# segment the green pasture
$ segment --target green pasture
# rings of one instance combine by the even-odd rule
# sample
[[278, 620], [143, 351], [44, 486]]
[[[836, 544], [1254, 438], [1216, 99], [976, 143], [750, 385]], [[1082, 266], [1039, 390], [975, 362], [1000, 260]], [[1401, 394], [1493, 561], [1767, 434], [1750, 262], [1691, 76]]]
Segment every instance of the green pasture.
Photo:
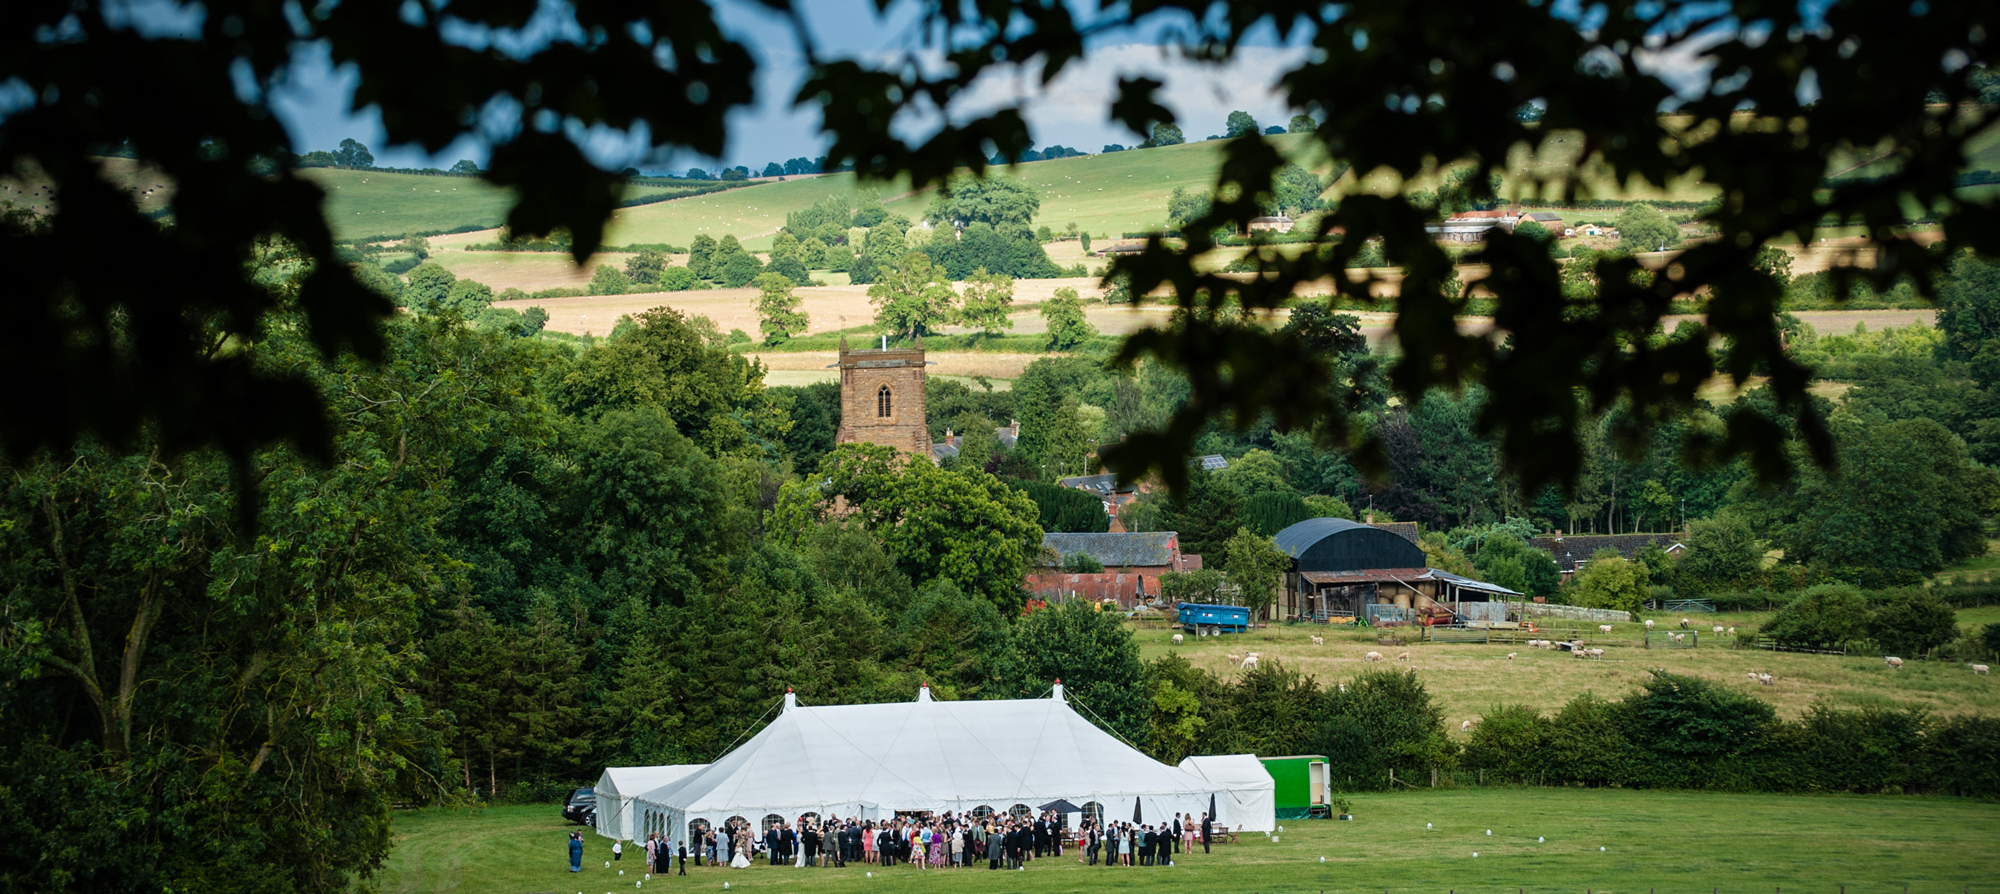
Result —
[[[1228, 678], [1241, 673], [1228, 656], [1256, 651], [1264, 665], [1276, 660], [1328, 683], [1377, 668], [1414, 669], [1448, 719], [1447, 727], [1456, 738], [1460, 721], [1477, 718], [1498, 705], [1524, 705], [1550, 715], [1584, 692], [1615, 701], [1640, 687], [1654, 668], [1703, 678], [1744, 690], [1769, 703], [1783, 716], [1797, 717], [1817, 701], [1845, 709], [1919, 707], [1943, 714], [2000, 713], [2000, 676], [1979, 676], [1960, 663], [1910, 660], [1894, 671], [1877, 655], [1821, 655], [1737, 648], [1734, 636], [1713, 634], [1712, 626], [1735, 627], [1745, 635], [1770, 618], [1769, 611], [1689, 615], [1692, 648], [1667, 648], [1664, 635], [1681, 632], [1679, 615], [1647, 613], [1656, 623], [1649, 649], [1641, 623], [1618, 623], [1605, 635], [1596, 623], [1541, 620], [1539, 639], [1580, 639], [1607, 652], [1601, 660], [1582, 660], [1563, 652], [1532, 649], [1520, 644], [1424, 642], [1412, 627], [1364, 629], [1278, 624], [1244, 633], [1171, 642], [1173, 630], [1160, 620], [1132, 623], [1144, 661], [1172, 652], [1184, 656], [1192, 664]], [[2000, 620], [2000, 607], [1961, 610], [1959, 624], [1969, 631]], [[1746, 673], [1771, 673], [1773, 685], [1750, 682]], [[1385, 655], [1379, 664], [1363, 660], [1370, 650]], [[1311, 643], [1314, 634], [1323, 637], [1323, 646]]]
[[[993, 170], [1036, 187], [1043, 202], [1034, 224], [1062, 231], [1070, 222], [1091, 233], [1099, 246], [1123, 233], [1154, 229], [1164, 225], [1168, 198], [1176, 185], [1207, 190], [1220, 163], [1223, 141], [1209, 141], [1169, 147], [1027, 163]], [[662, 242], [685, 246], [695, 235], [734, 235], [750, 249], [767, 249], [788, 212], [802, 210], [828, 194], [858, 199], [862, 187], [850, 173], [763, 183], [723, 193], [619, 210], [607, 239], [614, 244]], [[932, 190], [912, 191], [906, 182], [872, 186], [889, 210], [918, 220], [930, 202]], [[1290, 135], [1272, 138], [1288, 151], [1305, 146], [1305, 137]]]
[[[665, 243], [685, 248], [699, 234], [718, 239], [733, 234], [749, 249], [767, 251], [777, 230], [784, 225], [787, 214], [808, 208], [826, 196], [840, 196], [857, 203], [863, 190], [851, 172], [764, 182], [731, 190], [618, 210], [608, 227], [606, 239], [610, 244]], [[919, 201], [906, 197], [907, 184], [876, 184], [870, 188], [892, 210], [914, 217], [920, 216], [928, 196]]]
[[1599, 789], [1495, 788], [1354, 795], [1352, 822], [1299, 819], [1271, 838], [1245, 833], [1236, 844], [1181, 856], [1169, 867], [1110, 868], [1078, 864], [1073, 854], [1031, 862], [1025, 871], [883, 869], [858, 865], [835, 869], [689, 867], [689, 876], [646, 880], [632, 853], [608, 871], [609, 841], [587, 831], [584, 872], [572, 874], [567, 866], [567, 825], [553, 805], [397, 812], [394, 849], [374, 884], [385, 894], [720, 890], [727, 882], [733, 891], [914, 892], [1066, 892], [1090, 890], [1204, 892], [1349, 892], [1505, 894], [1659, 894], [1808, 892], [1826, 894], [1993, 894], [2000, 889], [2000, 804], [1937, 797], [1744, 795]]
[[[447, 231], [464, 227], [496, 227], [502, 224], [514, 200], [511, 190], [494, 186], [479, 178], [417, 175], [311, 167], [300, 172], [327, 192], [325, 212], [338, 240], [399, 237], [406, 233]], [[668, 187], [637, 185], [628, 188], [629, 198], [674, 191]]]

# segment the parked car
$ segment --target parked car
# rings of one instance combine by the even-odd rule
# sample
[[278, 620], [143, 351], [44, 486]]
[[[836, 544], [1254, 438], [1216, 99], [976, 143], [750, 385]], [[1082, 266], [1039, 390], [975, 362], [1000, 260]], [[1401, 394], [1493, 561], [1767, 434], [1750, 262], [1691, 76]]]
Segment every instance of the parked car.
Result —
[[585, 787], [572, 790], [566, 799], [562, 811], [563, 818], [579, 825], [594, 825], [595, 801], [594, 788]]

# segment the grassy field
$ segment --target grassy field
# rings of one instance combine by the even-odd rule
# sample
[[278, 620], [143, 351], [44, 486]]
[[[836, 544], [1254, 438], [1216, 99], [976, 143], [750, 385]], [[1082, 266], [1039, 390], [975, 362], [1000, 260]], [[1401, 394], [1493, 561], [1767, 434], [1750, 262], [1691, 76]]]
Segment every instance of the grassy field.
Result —
[[1108, 868], [1083, 866], [1070, 855], [1034, 861], [1026, 871], [878, 869], [855, 865], [837, 869], [689, 867], [689, 876], [648, 880], [628, 854], [623, 877], [605, 868], [610, 842], [586, 832], [585, 871], [567, 872], [567, 831], [554, 805], [400, 812], [395, 819], [396, 845], [376, 883], [384, 894], [497, 894], [684, 889], [851, 892], [1043, 892], [1100, 891], [1256, 892], [1515, 893], [1693, 894], [1701, 888], [1756, 894], [1782, 889], [1828, 894], [1957, 894], [2000, 892], [2000, 805], [1931, 797], [1738, 795], [1614, 790], [1493, 788], [1353, 796], [1354, 822], [1288, 820], [1274, 838], [1248, 833], [1237, 843], [1179, 857], [1171, 867]]
[[[397, 236], [413, 232], [438, 232], [466, 227], [497, 227], [503, 222], [514, 197], [511, 191], [472, 177], [447, 177], [321, 168], [306, 169], [302, 173], [327, 191], [326, 213], [338, 240]], [[639, 185], [629, 188], [628, 198], [671, 191], [664, 187]]]
[[[1172, 629], [1151, 625], [1135, 630], [1145, 660], [1173, 651], [1186, 656], [1191, 663], [1229, 678], [1238, 673], [1226, 655], [1257, 650], [1265, 663], [1275, 659], [1326, 681], [1351, 677], [1365, 669], [1406, 666], [1395, 659], [1371, 666], [1362, 657], [1372, 649], [1392, 658], [1407, 650], [1412, 666], [1445, 711], [1454, 736], [1460, 720], [1473, 719], [1499, 704], [1522, 704], [1549, 714], [1585, 691], [1616, 700], [1639, 686], [1655, 667], [1745, 689], [1774, 706], [1782, 716], [1797, 716], [1817, 700], [1842, 708], [1922, 706], [1940, 713], [2000, 713], [2000, 682], [1955, 663], [1912, 661], [1894, 672], [1877, 656], [1828, 656], [1732, 648], [1732, 638], [1708, 633], [1712, 625], [1749, 629], [1770, 618], [1767, 612], [1689, 616], [1701, 634], [1694, 649], [1643, 648], [1640, 623], [1617, 624], [1608, 636], [1589, 623], [1558, 622], [1554, 629], [1581, 628], [1580, 639], [1607, 650], [1603, 660], [1579, 660], [1564, 652], [1532, 650], [1520, 645], [1421, 643], [1410, 628], [1358, 631], [1282, 625], [1259, 629], [1245, 635], [1185, 640], [1181, 646], [1171, 644]], [[1961, 610], [1960, 625], [1968, 630], [2000, 621], [2000, 607]], [[1666, 628], [1678, 629], [1679, 616], [1649, 614], [1656, 621], [1655, 646]], [[1768, 672], [1776, 679], [1769, 688], [1746, 680], [1749, 672]], [[1377, 634], [1410, 638], [1408, 645], [1381, 646]], [[1310, 635], [1323, 634], [1326, 645], [1313, 646]]]

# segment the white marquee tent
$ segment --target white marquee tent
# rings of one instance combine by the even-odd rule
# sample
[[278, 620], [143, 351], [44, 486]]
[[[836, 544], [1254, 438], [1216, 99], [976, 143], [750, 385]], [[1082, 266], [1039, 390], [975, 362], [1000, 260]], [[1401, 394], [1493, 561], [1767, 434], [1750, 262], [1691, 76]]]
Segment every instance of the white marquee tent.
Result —
[[595, 828], [600, 835], [618, 839], [633, 840], [635, 828], [633, 804], [638, 795], [685, 777], [704, 768], [707, 764], [688, 764], [636, 767], [615, 767], [606, 769], [595, 787]]
[[1218, 803], [1218, 812], [1228, 819], [1223, 821], [1234, 831], [1272, 831], [1276, 829], [1275, 802], [1275, 782], [1264, 764], [1254, 754], [1189, 756], [1178, 765], [1182, 769], [1202, 777], [1226, 793], [1227, 804]]
[[926, 686], [914, 702], [801, 708], [788, 693], [783, 713], [750, 740], [699, 772], [640, 795], [635, 805], [641, 833], [659, 830], [679, 840], [695, 821], [717, 827], [738, 816], [760, 829], [772, 815], [793, 823], [805, 814], [887, 820], [899, 811], [1010, 812], [1064, 799], [1113, 819], [1130, 819], [1136, 799], [1146, 822], [1161, 822], [1174, 813], [1201, 814], [1221, 789], [1198, 775], [1158, 762], [1089, 723], [1064, 701], [1060, 683], [1050, 699], [933, 702]]

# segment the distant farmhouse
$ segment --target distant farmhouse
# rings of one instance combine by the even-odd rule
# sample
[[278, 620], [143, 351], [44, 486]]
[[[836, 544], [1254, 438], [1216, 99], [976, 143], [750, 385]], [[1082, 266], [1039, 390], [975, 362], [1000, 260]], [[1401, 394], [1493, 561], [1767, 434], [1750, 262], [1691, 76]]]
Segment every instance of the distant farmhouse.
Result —
[[1523, 213], [1518, 207], [1507, 209], [1468, 211], [1453, 215], [1441, 222], [1427, 226], [1426, 231], [1439, 241], [1472, 243], [1484, 241], [1491, 232], [1498, 230], [1511, 233], [1522, 222], [1533, 221], [1547, 228], [1552, 232], [1558, 232], [1561, 224], [1560, 215], [1548, 212]]
[[1262, 216], [1252, 219], [1247, 225], [1246, 230], [1250, 233], [1268, 232], [1283, 233], [1290, 233], [1295, 225], [1295, 221], [1288, 216], [1280, 214], [1273, 216]]
[[1657, 546], [1671, 555], [1686, 549], [1680, 532], [1606, 535], [1563, 535], [1559, 533], [1535, 537], [1530, 540], [1530, 546], [1553, 555], [1564, 581], [1568, 580], [1598, 552], [1610, 548], [1627, 560], [1635, 560], [1641, 550], [1650, 545]]

